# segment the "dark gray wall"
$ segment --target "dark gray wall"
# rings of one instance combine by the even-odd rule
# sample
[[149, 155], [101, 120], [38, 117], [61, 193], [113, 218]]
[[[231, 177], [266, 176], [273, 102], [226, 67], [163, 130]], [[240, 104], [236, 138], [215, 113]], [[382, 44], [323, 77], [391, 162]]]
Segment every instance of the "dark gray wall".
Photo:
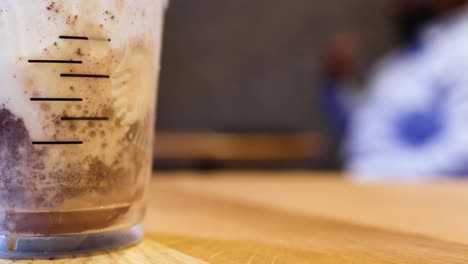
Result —
[[385, 0], [206, 0], [172, 0], [167, 16], [159, 106], [158, 127], [165, 130], [265, 131], [313, 130], [321, 127], [321, 115], [316, 106], [314, 85], [317, 75], [320, 56], [332, 33], [339, 28], [356, 28], [365, 40], [365, 60], [367, 64], [385, 50], [391, 42], [386, 17]]

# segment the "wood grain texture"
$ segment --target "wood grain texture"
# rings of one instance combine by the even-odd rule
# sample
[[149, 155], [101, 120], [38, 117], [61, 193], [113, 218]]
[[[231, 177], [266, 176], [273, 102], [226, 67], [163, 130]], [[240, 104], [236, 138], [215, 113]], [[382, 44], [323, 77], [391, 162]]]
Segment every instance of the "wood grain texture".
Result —
[[[304, 173], [281, 173], [239, 172], [202, 174], [188, 173], [165, 174], [155, 178], [151, 185], [151, 198], [146, 225], [147, 234], [145, 240], [136, 247], [97, 256], [83, 258], [40, 261], [17, 261], [13, 263], [183, 263], [247, 264], [310, 263], [357, 263], [361, 264], [376, 263], [468, 263], [468, 244], [466, 240], [468, 216], [466, 209], [468, 202], [464, 190], [468, 189], [468, 183], [456, 182], [402, 185], [394, 184], [368, 185], [355, 185], [337, 177], [326, 177]], [[13, 262], [4, 260], [0, 264]]]
[[468, 182], [456, 181], [442, 181], [426, 183], [408, 183], [404, 184], [392, 183], [370, 184], [358, 184], [348, 181], [337, 175], [316, 174], [296, 172], [265, 173], [257, 172], [231, 173], [226, 172], [219, 174], [213, 174], [208, 178], [195, 173], [183, 173], [179, 177], [164, 179], [168, 185], [175, 185], [194, 192], [202, 191], [205, 195], [227, 198], [249, 204], [256, 204], [272, 208], [318, 216], [387, 229], [431, 236], [436, 238], [468, 244], [468, 196]]

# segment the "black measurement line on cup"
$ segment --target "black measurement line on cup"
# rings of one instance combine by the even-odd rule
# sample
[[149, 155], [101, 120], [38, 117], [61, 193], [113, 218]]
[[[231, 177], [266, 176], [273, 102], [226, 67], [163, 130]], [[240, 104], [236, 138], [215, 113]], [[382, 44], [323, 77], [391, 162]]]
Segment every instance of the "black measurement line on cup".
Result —
[[62, 35], [58, 37], [60, 38], [59, 39], [77, 40], [84, 40], [101, 41], [106, 41], [111, 42], [111, 39], [109, 38], [92, 38], [84, 36], [72, 36]]
[[44, 101], [61, 102], [79, 102], [83, 101], [83, 98], [30, 98], [30, 101]]
[[60, 39], [64, 39], [79, 40], [89, 40], [89, 38], [84, 36], [68, 36], [63, 35], [59, 36]]
[[35, 145], [80, 145], [84, 143], [83, 141], [33, 141], [32, 144]]
[[73, 74], [63, 73], [59, 75], [61, 76], [59, 77], [66, 78], [92, 78], [105, 79], [109, 79], [110, 77], [110, 75], [92, 74]]
[[83, 64], [83, 61], [71, 60], [28, 60], [29, 63], [35, 63], [52, 64]]
[[109, 118], [107, 117], [61, 117], [61, 120], [64, 121], [109, 121]]

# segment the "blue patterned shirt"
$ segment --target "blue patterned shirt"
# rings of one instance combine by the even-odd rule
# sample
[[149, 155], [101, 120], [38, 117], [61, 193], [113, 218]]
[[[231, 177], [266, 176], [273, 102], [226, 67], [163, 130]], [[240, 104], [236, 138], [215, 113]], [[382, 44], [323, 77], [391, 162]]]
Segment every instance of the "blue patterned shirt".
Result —
[[352, 114], [345, 152], [348, 170], [356, 179], [365, 181], [382, 180], [424, 180], [450, 176], [456, 177], [468, 176], [468, 12], [464, 12], [430, 25], [421, 33], [419, 40], [409, 47], [392, 53], [379, 63], [375, 70], [366, 95]]

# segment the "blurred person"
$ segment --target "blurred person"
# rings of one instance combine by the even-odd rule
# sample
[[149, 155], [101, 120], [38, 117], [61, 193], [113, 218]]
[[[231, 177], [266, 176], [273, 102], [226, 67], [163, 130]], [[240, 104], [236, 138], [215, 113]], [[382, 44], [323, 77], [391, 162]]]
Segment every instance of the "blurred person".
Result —
[[334, 122], [335, 131], [345, 138], [345, 156], [347, 169], [355, 179], [364, 181], [385, 180], [426, 180], [446, 176], [459, 177], [468, 176], [468, 12], [465, 6], [468, 0], [391, 0], [394, 21], [400, 40], [400, 46], [380, 61], [372, 72], [368, 87], [363, 94], [350, 87], [349, 80], [356, 68], [356, 63], [360, 48], [359, 40], [353, 33], [343, 33], [336, 36], [326, 55], [324, 65], [325, 77], [321, 85], [325, 108]]

